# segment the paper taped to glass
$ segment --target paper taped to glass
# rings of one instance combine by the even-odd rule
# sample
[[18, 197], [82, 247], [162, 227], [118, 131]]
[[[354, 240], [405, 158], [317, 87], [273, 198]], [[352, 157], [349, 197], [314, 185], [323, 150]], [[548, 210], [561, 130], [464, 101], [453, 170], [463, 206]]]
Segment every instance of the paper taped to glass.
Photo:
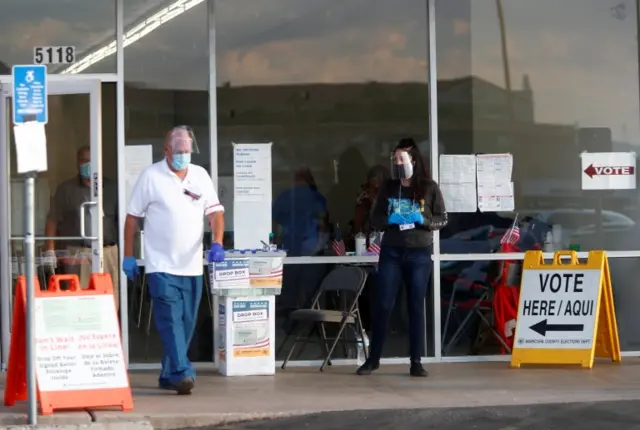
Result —
[[481, 212], [496, 212], [513, 211], [515, 206], [514, 195], [514, 185], [512, 181], [513, 161], [513, 156], [510, 154], [483, 154], [476, 156], [477, 190], [478, 207]]

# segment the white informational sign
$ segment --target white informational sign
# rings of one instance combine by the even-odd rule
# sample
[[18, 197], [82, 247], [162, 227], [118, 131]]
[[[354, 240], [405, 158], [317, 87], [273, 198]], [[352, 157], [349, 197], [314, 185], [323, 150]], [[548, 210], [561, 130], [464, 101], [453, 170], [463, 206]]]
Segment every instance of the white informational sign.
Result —
[[220, 339], [218, 352], [220, 360], [220, 373], [226, 376], [275, 375], [275, 296], [255, 297], [233, 297], [225, 296], [219, 306], [220, 332]]
[[632, 152], [610, 153], [589, 153], [585, 152], [580, 154], [582, 168], [581, 181], [583, 190], [625, 190], [636, 189], [636, 154]]
[[26, 122], [14, 126], [14, 133], [16, 149], [17, 173], [23, 173], [35, 171], [38, 172], [46, 171], [48, 167], [47, 160], [45, 125], [40, 123], [32, 122]]
[[52, 64], [72, 64], [76, 62], [76, 50], [74, 46], [38, 46], [33, 49], [33, 64], [43, 65]]
[[87, 295], [77, 296], [35, 298], [36, 330], [36, 368], [38, 385], [41, 392], [83, 390], [128, 387], [128, 377], [121, 344], [120, 329], [116, 315], [113, 295]]
[[476, 156], [472, 154], [470, 155], [447, 155], [440, 155], [439, 183], [444, 199], [447, 212], [454, 213], [470, 212], [472, 213], [476, 212], [477, 208], [476, 175]]
[[514, 197], [514, 186], [512, 180], [513, 162], [513, 158], [511, 154], [482, 154], [476, 156], [477, 186], [478, 207], [481, 212], [496, 212], [513, 211], [515, 206]]
[[234, 197], [236, 202], [258, 202], [271, 201], [271, 143], [266, 144], [234, 144]]
[[602, 273], [598, 270], [568, 270], [524, 270], [523, 275], [515, 339], [518, 348], [561, 349], [589, 349], [594, 341], [596, 314]]
[[131, 192], [141, 172], [152, 164], [153, 164], [153, 150], [152, 145], [136, 145], [132, 146], [125, 146], [124, 172], [125, 182], [125, 200], [128, 204]]
[[272, 170], [271, 143], [248, 144], [234, 143], [234, 174], [233, 178], [234, 192], [234, 249], [261, 249], [264, 242], [268, 243], [269, 235], [272, 229]]

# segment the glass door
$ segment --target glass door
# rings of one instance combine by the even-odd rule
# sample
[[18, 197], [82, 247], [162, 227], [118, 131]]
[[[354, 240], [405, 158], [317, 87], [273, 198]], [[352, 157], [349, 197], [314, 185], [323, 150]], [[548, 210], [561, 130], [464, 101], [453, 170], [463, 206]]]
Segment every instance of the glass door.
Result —
[[[67, 81], [49, 80], [48, 87], [49, 122], [46, 126], [48, 170], [37, 175], [35, 194], [36, 274], [41, 288], [45, 288], [51, 273], [79, 274], [83, 288], [87, 288], [90, 274], [103, 271], [103, 193], [102, 178], [101, 83], [95, 80], [75, 79]], [[9, 349], [13, 295], [16, 277], [25, 274], [24, 259], [24, 178], [16, 172], [16, 161], [12, 119], [12, 85], [0, 85], [0, 209], [0, 320], [2, 331], [2, 366], [6, 368]]]

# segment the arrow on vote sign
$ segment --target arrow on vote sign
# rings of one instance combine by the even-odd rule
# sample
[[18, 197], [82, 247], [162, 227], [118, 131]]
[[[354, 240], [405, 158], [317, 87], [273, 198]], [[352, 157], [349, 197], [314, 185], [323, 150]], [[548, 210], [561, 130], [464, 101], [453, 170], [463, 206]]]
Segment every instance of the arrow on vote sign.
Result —
[[635, 170], [634, 166], [595, 166], [591, 163], [583, 172], [591, 178], [595, 176], [618, 176], [633, 175]]
[[548, 324], [547, 319], [545, 319], [529, 327], [534, 331], [545, 337], [547, 332], [582, 332], [584, 329], [584, 324]]

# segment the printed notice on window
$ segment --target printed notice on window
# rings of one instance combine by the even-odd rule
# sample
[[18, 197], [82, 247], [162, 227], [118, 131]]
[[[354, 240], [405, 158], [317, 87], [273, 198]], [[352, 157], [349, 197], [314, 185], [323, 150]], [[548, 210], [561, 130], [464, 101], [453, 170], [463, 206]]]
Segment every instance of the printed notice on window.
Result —
[[476, 183], [476, 159], [475, 155], [448, 155], [442, 154], [440, 157], [440, 186], [447, 211], [451, 213], [476, 212], [477, 206]]
[[477, 188], [477, 197], [478, 207], [481, 212], [501, 212], [514, 210], [515, 205], [514, 196], [514, 185], [512, 181], [513, 162], [513, 158], [511, 154], [484, 154], [476, 156]]

